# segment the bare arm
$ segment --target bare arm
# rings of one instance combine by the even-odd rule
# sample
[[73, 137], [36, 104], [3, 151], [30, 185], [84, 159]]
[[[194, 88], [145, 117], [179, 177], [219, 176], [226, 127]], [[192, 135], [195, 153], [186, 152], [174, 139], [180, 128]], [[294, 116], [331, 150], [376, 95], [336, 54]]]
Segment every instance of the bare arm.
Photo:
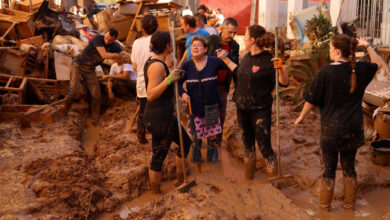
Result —
[[180, 68], [182, 64], [186, 61], [188, 57], [187, 56], [187, 49], [186, 49], [180, 62], [178, 65], [178, 68]]
[[131, 72], [129, 71], [122, 71], [117, 75], [110, 75], [106, 76], [106, 78], [117, 79], [125, 80], [128, 79], [129, 74], [131, 74]]
[[156, 99], [161, 96], [164, 91], [166, 90], [169, 85], [167, 83], [164, 79], [166, 76], [165, 70], [164, 66], [160, 63], [159, 62], [155, 62], [149, 66], [147, 74], [149, 80], [147, 90], [147, 99], [148, 101], [152, 101]]
[[97, 50], [100, 55], [103, 59], [112, 59], [116, 57], [117, 55], [117, 53], [111, 53], [107, 52], [105, 48], [103, 47], [96, 47]]
[[221, 59], [232, 72], [236, 69], [238, 65], [231, 60], [228, 56], [228, 52], [226, 50], [218, 49], [216, 50], [217, 56], [217, 57]]
[[292, 126], [294, 128], [300, 123], [304, 120], [303, 119], [307, 116], [307, 114], [316, 106], [306, 101], [302, 110], [299, 116], [296, 120]]
[[371, 63], [374, 63], [378, 65], [378, 70], [382, 67], [381, 58], [380, 60], [379, 56], [369, 44], [367, 41], [362, 38], [359, 38], [358, 41], [358, 46], [362, 46], [366, 47], [366, 48], [371, 60]]

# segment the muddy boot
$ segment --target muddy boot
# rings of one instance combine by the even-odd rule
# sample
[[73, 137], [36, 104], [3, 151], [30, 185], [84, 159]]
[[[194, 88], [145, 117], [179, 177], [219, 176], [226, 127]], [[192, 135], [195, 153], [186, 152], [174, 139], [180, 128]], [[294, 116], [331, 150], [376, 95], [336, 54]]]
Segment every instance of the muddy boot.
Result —
[[325, 211], [329, 211], [330, 209], [330, 205], [332, 200], [335, 184], [335, 179], [325, 178], [323, 177], [321, 180], [320, 198], [320, 202], [319, 206], [320, 210]]
[[162, 173], [161, 172], [157, 172], [155, 171], [149, 170], [149, 176], [151, 184], [151, 190], [152, 194], [161, 194], [162, 192], [160, 188], [161, 184], [161, 177]]
[[256, 169], [256, 151], [250, 152], [248, 151], [246, 156], [244, 157], [245, 167], [245, 178], [248, 180], [250, 180], [254, 178], [254, 176]]
[[278, 164], [275, 154], [273, 157], [269, 159], [265, 159], [265, 163], [266, 173], [271, 176], [276, 176], [278, 173]]
[[344, 184], [344, 203], [343, 208], [346, 209], [352, 209], [352, 211], [355, 207], [356, 196], [357, 182], [357, 178], [355, 177], [345, 177], [345, 175], [343, 180]]
[[208, 139], [208, 145], [209, 145], [207, 149], [207, 160], [210, 162], [216, 163], [218, 160], [218, 151], [217, 147], [218, 145], [218, 141], [215, 139]]

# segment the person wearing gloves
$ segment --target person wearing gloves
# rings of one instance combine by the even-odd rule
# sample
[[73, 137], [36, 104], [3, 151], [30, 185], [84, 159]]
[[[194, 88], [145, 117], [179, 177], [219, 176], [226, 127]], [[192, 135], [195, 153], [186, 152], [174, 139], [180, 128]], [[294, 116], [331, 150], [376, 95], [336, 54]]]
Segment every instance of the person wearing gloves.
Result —
[[[179, 82], [179, 92], [182, 98], [183, 105], [184, 105], [191, 101], [192, 110], [194, 117], [196, 131], [190, 131], [193, 133], [195, 132], [199, 140], [203, 138], [207, 138], [208, 145], [207, 152], [207, 160], [210, 162], [217, 162], [218, 158], [218, 142], [217, 135], [222, 132], [221, 121], [219, 115], [219, 111], [222, 106], [217, 84], [217, 76], [218, 70], [227, 69], [227, 68], [223, 61], [216, 57], [210, 56], [206, 56], [208, 48], [208, 42], [204, 37], [198, 36], [192, 37], [191, 48], [194, 57], [182, 65], [181, 69], [185, 71], [185, 76]], [[185, 91], [182, 86], [185, 81], [187, 90]]]
[[273, 56], [270, 51], [264, 49], [274, 47], [274, 34], [267, 32], [261, 25], [252, 25], [247, 28], [244, 39], [245, 43], [245, 48], [249, 51], [243, 58], [239, 65], [235, 64], [232, 60], [227, 57], [228, 52], [221, 49], [217, 51], [217, 56], [222, 59], [233, 73], [233, 81], [235, 82], [236, 88], [233, 96], [233, 100], [236, 104], [237, 112], [237, 117], [239, 125], [242, 130], [242, 136], [245, 148], [246, 154], [244, 159], [245, 163], [245, 175], [246, 179], [253, 179], [256, 169], [256, 162], [255, 139], [259, 147], [260, 151], [265, 159], [266, 170], [269, 175], [276, 175], [277, 171], [277, 163], [276, 156], [271, 145], [271, 123], [272, 105], [273, 101], [272, 92], [275, 86], [275, 68], [279, 69], [280, 74], [278, 80], [280, 85], [285, 87], [288, 86], [288, 74], [283, 71], [281, 59], [277, 59], [273, 64], [272, 60]]
[[[153, 194], [162, 193], [160, 189], [163, 163], [170, 148], [172, 141], [179, 145], [180, 143], [178, 125], [177, 119], [174, 115], [174, 104], [172, 100], [174, 97], [174, 92], [173, 83], [179, 80], [184, 73], [183, 70], [176, 69], [170, 72], [165, 62], [166, 58], [172, 51], [172, 46], [170, 34], [168, 32], [158, 31], [151, 36], [151, 49], [154, 55], [147, 60], [144, 67], [144, 73], [147, 96], [144, 119], [145, 119], [146, 127], [152, 134], [152, 159], [149, 171], [149, 175], [151, 184], [151, 190]], [[182, 165], [181, 150], [176, 155], [177, 178], [176, 186], [183, 184], [185, 171]], [[184, 155], [187, 156], [192, 142], [182, 126]]]
[[[373, 78], [378, 69], [381, 68], [381, 62], [374, 50], [369, 45], [367, 41], [350, 37], [346, 35], [336, 35], [331, 38], [329, 51], [330, 57], [334, 62], [321, 68], [312, 83], [305, 97], [306, 102], [301, 113], [294, 123], [293, 128], [300, 124], [308, 113], [316, 106], [320, 107], [321, 121], [321, 131], [320, 142], [325, 169], [322, 175], [320, 193], [320, 202], [319, 206], [321, 210], [329, 211], [335, 184], [335, 175], [339, 156], [344, 178], [344, 209], [354, 209], [356, 199], [355, 195], [357, 187], [357, 180], [354, 162], [357, 150], [364, 142], [362, 99], [366, 88]], [[371, 60], [371, 62], [355, 62], [355, 51], [358, 46], [366, 47]]]

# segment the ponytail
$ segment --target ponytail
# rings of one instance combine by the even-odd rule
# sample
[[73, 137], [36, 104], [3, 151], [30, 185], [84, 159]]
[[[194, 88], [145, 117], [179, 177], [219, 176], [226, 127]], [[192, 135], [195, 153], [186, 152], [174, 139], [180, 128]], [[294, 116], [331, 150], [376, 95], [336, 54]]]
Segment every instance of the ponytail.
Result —
[[356, 89], [357, 85], [356, 68], [356, 60], [355, 53], [358, 42], [356, 39], [351, 37], [350, 40], [350, 60], [352, 72], [351, 71], [350, 82], [350, 89], [349, 93], [352, 94]]
[[356, 90], [357, 84], [356, 68], [355, 53], [358, 44], [358, 40], [356, 38], [350, 37], [344, 34], [339, 34], [334, 36], [333, 36], [331, 40], [332, 45], [337, 49], [339, 49], [341, 52], [342, 57], [347, 58], [349, 58], [351, 66], [352, 71], [350, 77], [350, 88], [349, 93], [352, 94]]

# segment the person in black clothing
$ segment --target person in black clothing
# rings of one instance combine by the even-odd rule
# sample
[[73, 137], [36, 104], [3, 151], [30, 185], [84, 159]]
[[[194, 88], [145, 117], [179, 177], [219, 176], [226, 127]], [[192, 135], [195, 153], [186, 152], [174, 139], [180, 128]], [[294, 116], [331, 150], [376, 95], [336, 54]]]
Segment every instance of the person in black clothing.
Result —
[[[218, 35], [211, 35], [207, 38], [209, 42], [208, 56], [217, 56], [216, 50], [223, 49], [227, 51], [230, 55], [234, 63], [238, 64], [239, 60], [239, 44], [233, 39], [237, 31], [238, 25], [237, 21], [232, 17], [227, 17], [224, 21], [221, 27], [221, 33]], [[221, 133], [217, 135], [217, 139], [220, 147], [221, 146], [223, 137], [223, 127], [226, 115], [227, 99], [229, 92], [230, 85], [233, 73], [229, 70], [219, 70], [217, 75], [218, 89], [221, 98], [222, 106], [220, 109], [220, 116], [222, 131]]]
[[237, 117], [240, 127], [243, 132], [243, 141], [246, 149], [245, 164], [245, 177], [248, 179], [253, 179], [256, 168], [256, 162], [255, 139], [265, 160], [267, 172], [271, 175], [276, 175], [277, 162], [276, 157], [271, 145], [271, 117], [273, 98], [271, 94], [275, 86], [275, 68], [281, 69], [278, 82], [281, 86], [288, 86], [288, 74], [283, 71], [281, 67], [281, 60], [277, 59], [274, 64], [272, 61], [273, 55], [268, 51], [263, 48], [272, 48], [274, 44], [274, 34], [267, 32], [261, 25], [252, 25], [247, 28], [245, 35], [245, 48], [249, 51], [243, 58], [239, 66], [229, 59], [225, 50], [218, 50], [217, 55], [223, 60], [233, 73], [233, 77], [236, 87], [235, 91], [233, 95], [233, 100], [236, 104], [237, 110]]
[[126, 52], [122, 52], [122, 48], [115, 41], [118, 35], [118, 31], [112, 28], [104, 35], [96, 35], [82, 52], [73, 61], [70, 84], [66, 100], [66, 107], [65, 112], [67, 113], [72, 103], [79, 98], [82, 86], [81, 81], [85, 80], [87, 87], [92, 98], [91, 107], [92, 117], [95, 121], [100, 117], [101, 97], [99, 82], [95, 71], [95, 67], [103, 62], [104, 59], [114, 59], [119, 58], [121, 51], [125, 56]]
[[[185, 71], [176, 69], [169, 73], [169, 70], [164, 61], [168, 55], [172, 52], [171, 35], [167, 32], [158, 31], [151, 36], [151, 49], [155, 54], [146, 61], [144, 68], [144, 74], [147, 93], [147, 101], [145, 109], [144, 118], [147, 128], [152, 134], [152, 142], [153, 154], [149, 172], [152, 192], [153, 194], [161, 193], [160, 187], [161, 181], [161, 172], [163, 164], [169, 150], [172, 141], [179, 145], [179, 131], [176, 117], [174, 115], [174, 105], [172, 101], [174, 94], [172, 83], [178, 81]], [[177, 186], [184, 182], [184, 171], [182, 164], [181, 151], [179, 150], [176, 157], [176, 162], [178, 178]], [[184, 153], [187, 157], [191, 143], [191, 139], [182, 127]]]
[[[294, 129], [302, 121], [312, 108], [319, 105], [321, 116], [321, 147], [325, 169], [322, 175], [320, 197], [320, 204], [319, 206], [321, 210], [329, 211], [335, 184], [335, 173], [337, 166], [339, 153], [344, 177], [344, 208], [349, 209], [354, 209], [355, 203], [355, 194], [357, 186], [357, 181], [354, 163], [357, 150], [364, 142], [363, 129], [363, 123], [362, 100], [365, 89], [373, 78], [376, 72], [381, 66], [378, 56], [365, 40], [361, 39], [351, 38], [346, 35], [336, 35], [331, 39], [329, 52], [331, 58], [334, 62], [321, 68], [311, 85], [309, 90], [305, 97], [306, 102], [300, 115], [293, 124]], [[366, 47], [371, 59], [371, 63], [367, 62], [359, 62], [355, 63], [355, 51], [357, 46], [361, 46]]]

